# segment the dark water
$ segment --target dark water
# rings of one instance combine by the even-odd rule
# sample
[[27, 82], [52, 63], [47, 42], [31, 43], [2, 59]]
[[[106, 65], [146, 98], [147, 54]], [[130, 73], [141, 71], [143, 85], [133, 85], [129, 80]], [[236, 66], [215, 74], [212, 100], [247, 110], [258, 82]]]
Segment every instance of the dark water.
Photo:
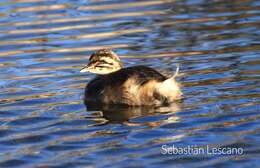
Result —
[[[220, 0], [185, 0], [181, 1], [165, 0], [142, 1], [78, 0], [1, 0], [0, 6], [0, 167], [106, 167], [110, 166], [121, 167], [210, 167], [256, 167], [260, 165], [260, 12], [260, 2], [256, 0], [236, 0], [232, 1]], [[139, 65], [143, 64], [164, 71], [175, 71], [176, 64], [180, 64], [182, 76], [178, 80], [183, 84], [184, 100], [169, 107], [153, 108], [90, 107], [86, 108], [82, 100], [85, 85], [94, 75], [78, 73], [83, 64], [87, 63], [88, 56], [94, 51], [106, 47], [113, 48], [122, 58], [126, 66]], [[163, 154], [162, 145], [183, 148], [214, 148], [223, 149], [230, 148], [243, 149], [243, 154], [194, 154]]]

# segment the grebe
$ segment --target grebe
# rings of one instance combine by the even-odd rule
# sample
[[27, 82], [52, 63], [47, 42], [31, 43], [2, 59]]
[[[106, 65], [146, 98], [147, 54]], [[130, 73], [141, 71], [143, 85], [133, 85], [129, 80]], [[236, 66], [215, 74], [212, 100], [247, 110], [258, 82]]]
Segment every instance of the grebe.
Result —
[[85, 91], [85, 103], [115, 104], [118, 104], [132, 106], [153, 105], [157, 106], [169, 104], [181, 98], [182, 93], [181, 90], [180, 85], [176, 82], [175, 78], [178, 73], [179, 68], [177, 67], [176, 73], [172, 77], [168, 78], [157, 71], [149, 67], [143, 66], [138, 66], [128, 67], [124, 68], [122, 63], [117, 55], [112, 50], [108, 49], [99, 50], [90, 56], [88, 65], [83, 68], [80, 72], [89, 72], [97, 74], [97, 76], [87, 84]]

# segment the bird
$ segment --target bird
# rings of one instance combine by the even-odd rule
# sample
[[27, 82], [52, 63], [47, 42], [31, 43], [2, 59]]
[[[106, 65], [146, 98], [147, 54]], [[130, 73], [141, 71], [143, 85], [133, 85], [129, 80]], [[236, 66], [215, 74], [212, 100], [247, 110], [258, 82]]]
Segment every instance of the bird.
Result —
[[179, 71], [179, 67], [177, 67], [175, 74], [168, 78], [156, 70], [147, 66], [140, 65], [136, 66], [126, 67], [125, 68], [118, 55], [110, 49], [100, 49], [92, 54], [89, 58], [88, 64], [81, 69], [80, 72], [88, 72], [96, 74], [96, 77], [93, 79], [86, 85], [84, 98], [85, 104], [91, 103], [100, 104], [114, 104], [130, 106], [159, 106], [171, 104], [173, 102], [180, 100], [182, 97], [181, 85], [175, 79]]

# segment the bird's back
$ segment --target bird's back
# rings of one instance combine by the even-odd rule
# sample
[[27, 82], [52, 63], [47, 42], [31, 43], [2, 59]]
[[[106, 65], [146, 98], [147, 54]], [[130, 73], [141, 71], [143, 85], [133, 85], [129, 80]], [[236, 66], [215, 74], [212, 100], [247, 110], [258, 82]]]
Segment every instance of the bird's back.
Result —
[[103, 90], [107, 87], [111, 86], [115, 87], [119, 87], [123, 85], [126, 81], [130, 79], [134, 79], [138, 85], [143, 85], [149, 81], [151, 80], [162, 81], [166, 80], [167, 78], [155, 70], [151, 68], [144, 66], [136, 66], [132, 67], [124, 68], [118, 71], [108, 74], [104, 75], [100, 75], [88, 83], [86, 91], [87, 96], [88, 95], [93, 95]]
[[[118, 71], [108, 74], [104, 75], [100, 75], [91, 81], [89, 83], [86, 88], [85, 95], [86, 100], [100, 102], [108, 103], [125, 104], [141, 104], [146, 102], [140, 102], [140, 94], [147, 94], [140, 92], [140, 88], [147, 86], [149, 82], [153, 81], [154, 82], [164, 82], [167, 78], [154, 69], [144, 66], [135, 66], [133, 67], [123, 68]], [[153, 92], [148, 90], [147, 90], [149, 92]]]

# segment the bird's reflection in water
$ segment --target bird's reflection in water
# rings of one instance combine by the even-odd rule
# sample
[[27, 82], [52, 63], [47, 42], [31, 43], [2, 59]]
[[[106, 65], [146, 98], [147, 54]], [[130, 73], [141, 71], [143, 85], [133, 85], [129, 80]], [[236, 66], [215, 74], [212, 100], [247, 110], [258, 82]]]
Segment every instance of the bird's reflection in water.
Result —
[[[131, 124], [135, 124], [129, 120], [136, 118], [153, 115], [160, 113], [172, 113], [170, 114], [177, 112], [181, 110], [181, 104], [179, 103], [172, 103], [171, 105], [159, 107], [145, 106], [135, 106], [115, 105], [110, 105], [98, 104], [87, 102], [85, 102], [86, 110], [89, 111], [100, 111], [102, 116], [99, 116], [105, 119], [110, 123], [123, 123], [128, 125]], [[176, 121], [176, 117], [174, 117], [175, 119]]]

